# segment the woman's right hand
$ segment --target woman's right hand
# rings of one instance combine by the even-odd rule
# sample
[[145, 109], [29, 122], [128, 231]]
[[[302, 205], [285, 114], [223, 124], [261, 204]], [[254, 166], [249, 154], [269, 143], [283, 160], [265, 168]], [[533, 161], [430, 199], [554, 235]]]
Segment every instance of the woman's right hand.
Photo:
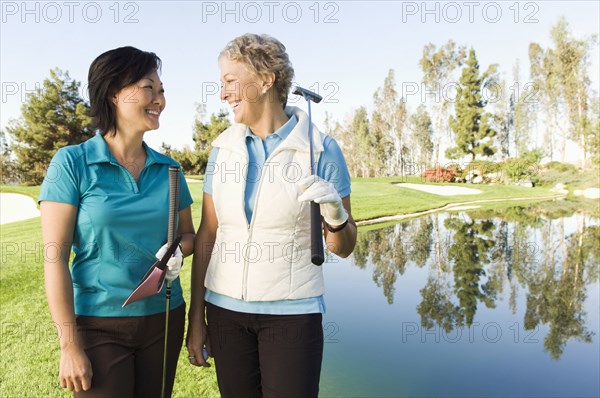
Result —
[[210, 345], [207, 336], [207, 326], [204, 320], [200, 321], [192, 321], [190, 318], [187, 334], [187, 341], [188, 357], [190, 364], [195, 366], [210, 367], [211, 365], [204, 359], [203, 350], [205, 346], [209, 356], [212, 356]]
[[92, 380], [93, 373], [91, 364], [87, 356], [82, 348], [74, 344], [71, 344], [66, 347], [61, 349], [59, 374], [60, 386], [74, 392], [86, 391], [90, 389]]

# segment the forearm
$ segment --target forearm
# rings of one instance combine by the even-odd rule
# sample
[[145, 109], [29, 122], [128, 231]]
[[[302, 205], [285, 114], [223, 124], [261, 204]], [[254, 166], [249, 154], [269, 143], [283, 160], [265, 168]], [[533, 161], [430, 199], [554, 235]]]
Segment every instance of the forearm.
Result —
[[194, 253], [192, 266], [191, 285], [191, 298], [189, 314], [190, 322], [204, 321], [205, 304], [204, 297], [206, 289], [204, 284], [205, 278], [215, 241], [214, 235], [202, 230], [202, 225], [194, 241]]
[[344, 258], [349, 256], [352, 252], [355, 246], [357, 237], [357, 228], [353, 219], [349, 219], [347, 225], [341, 230], [337, 232], [331, 232], [326, 229], [325, 236], [325, 240], [327, 249], [337, 255]]
[[[347, 196], [341, 199], [348, 216], [348, 221], [345, 227], [336, 232], [332, 232], [325, 228], [325, 240], [328, 250], [339, 256], [344, 258], [349, 256], [354, 249], [357, 238], [357, 226], [352, 216], [350, 196]], [[334, 225], [333, 225], [330, 227], [339, 227]]]
[[192, 233], [186, 233], [182, 234], [181, 240], [182, 254], [183, 252], [184, 257], [186, 257], [194, 253], [195, 237], [195, 233], [191, 232]]
[[72, 282], [71, 277], [66, 261], [61, 260], [56, 262], [45, 261], [44, 265], [45, 275], [45, 285], [47, 300], [52, 318], [57, 327], [61, 349], [65, 349], [71, 346], [79, 346], [80, 343], [76, 332]]

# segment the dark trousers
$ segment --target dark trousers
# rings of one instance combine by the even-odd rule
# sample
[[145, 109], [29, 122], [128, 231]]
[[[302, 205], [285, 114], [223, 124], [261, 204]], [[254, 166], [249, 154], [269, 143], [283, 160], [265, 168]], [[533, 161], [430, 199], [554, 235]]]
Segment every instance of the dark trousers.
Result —
[[[123, 398], [142, 397], [146, 398], [161, 397], [164, 344], [165, 313], [153, 315], [140, 317], [99, 317], [77, 316], [76, 320], [79, 335], [82, 339], [85, 351], [91, 361], [93, 374], [91, 390], [74, 394], [76, 398]], [[185, 320], [185, 304], [170, 311], [167, 356], [167, 379], [165, 396], [170, 397], [172, 392], [178, 358], [182, 346]]]
[[269, 315], [241, 313], [228, 310], [207, 303], [207, 313], [208, 333], [214, 358], [219, 388], [223, 398], [283, 398], [309, 398], [318, 396], [323, 347], [322, 314], [288, 315]]

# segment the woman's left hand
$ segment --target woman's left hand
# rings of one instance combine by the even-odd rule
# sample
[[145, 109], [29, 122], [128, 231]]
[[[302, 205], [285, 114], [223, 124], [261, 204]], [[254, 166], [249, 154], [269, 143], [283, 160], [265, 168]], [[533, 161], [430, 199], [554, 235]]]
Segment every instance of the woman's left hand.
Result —
[[[183, 261], [183, 253], [178, 246], [174, 253], [167, 263], [167, 269], [165, 277], [166, 280], [171, 281], [177, 278], [180, 272]], [[169, 244], [164, 244], [155, 255], [156, 259], [160, 259], [166, 254]]]
[[340, 196], [333, 184], [317, 176], [312, 175], [303, 179], [299, 183], [300, 189], [302, 193], [298, 198], [299, 201], [313, 201], [320, 204], [321, 213], [325, 221], [332, 227], [339, 226], [348, 220], [348, 213], [344, 207]]

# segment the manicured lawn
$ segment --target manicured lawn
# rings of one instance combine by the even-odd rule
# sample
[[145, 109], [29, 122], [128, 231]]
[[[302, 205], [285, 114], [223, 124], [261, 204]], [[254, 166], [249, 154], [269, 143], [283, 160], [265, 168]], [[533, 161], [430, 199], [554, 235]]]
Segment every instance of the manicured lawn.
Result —
[[[0, 233], [1, 246], [0, 261], [0, 397], [71, 397], [72, 395], [61, 389], [58, 383], [59, 350], [56, 329], [49, 313], [46, 302], [43, 278], [43, 247], [39, 217], [29, 220], [2, 225]], [[208, 369], [192, 367], [187, 360], [187, 351], [184, 346], [181, 351], [173, 396], [181, 398], [195, 397], [210, 398], [219, 396], [213, 367]], [[190, 280], [190, 259], [185, 262], [187, 270], [181, 272], [181, 282], [186, 300], [189, 304]], [[2, 192], [13, 192], [26, 194], [36, 198], [39, 192], [39, 187], [10, 187], [2, 186]], [[194, 199], [201, 199], [201, 184], [189, 184]], [[196, 201], [193, 211], [196, 227], [200, 217], [200, 200]]]
[[[473, 201], [477, 200], [542, 197], [556, 195], [547, 188], [529, 188], [513, 186], [494, 185], [496, 186], [463, 184], [427, 184], [432, 185], [474, 188], [481, 190], [482, 194], [472, 195], [441, 196], [393, 185], [402, 182], [420, 183], [422, 179], [415, 177], [404, 178], [394, 177], [385, 177], [381, 178], [356, 178], [352, 180], [352, 213], [356, 221], [399, 214], [406, 214], [444, 206], [450, 203]], [[188, 186], [194, 200], [192, 210], [195, 227], [198, 227], [201, 213], [202, 193], [202, 183], [189, 183]], [[39, 187], [9, 186], [0, 186], [0, 191], [26, 194], [36, 199], [39, 193]]]
[[450, 203], [474, 201], [478, 200], [540, 197], [556, 195], [547, 188], [529, 188], [514, 186], [489, 186], [465, 184], [427, 184], [432, 185], [474, 188], [481, 190], [482, 194], [472, 195], [441, 196], [407, 188], [403, 188], [393, 184], [405, 182], [417, 183], [421, 182], [419, 178], [408, 178], [387, 177], [383, 178], [371, 178], [367, 179], [359, 178], [352, 180], [352, 212], [356, 220], [366, 220], [384, 216], [417, 212], [444, 206]]
[[[43, 248], [39, 218], [3, 225], [1, 229], [0, 292], [0, 397], [51, 397], [70, 396], [59, 387], [57, 378], [59, 353], [55, 327], [48, 312], [43, 284]], [[403, 214], [443, 206], [452, 202], [463, 202], [475, 200], [520, 197], [546, 196], [552, 194], [548, 189], [501, 186], [452, 185], [480, 189], [484, 192], [479, 195], [460, 195], [449, 198], [391, 185], [396, 182], [419, 182], [398, 178], [353, 179], [352, 203], [354, 218], [360, 221], [388, 215]], [[190, 366], [187, 360], [187, 351], [184, 347], [181, 353], [174, 393], [174, 397], [218, 397], [214, 368], [200, 369]], [[192, 209], [195, 227], [199, 226], [202, 196], [202, 183], [190, 183], [189, 187], [195, 202]], [[21, 193], [37, 199], [40, 187], [1, 186], [0, 191]], [[189, 304], [190, 279], [189, 269], [190, 259], [181, 275], [184, 293]]]

